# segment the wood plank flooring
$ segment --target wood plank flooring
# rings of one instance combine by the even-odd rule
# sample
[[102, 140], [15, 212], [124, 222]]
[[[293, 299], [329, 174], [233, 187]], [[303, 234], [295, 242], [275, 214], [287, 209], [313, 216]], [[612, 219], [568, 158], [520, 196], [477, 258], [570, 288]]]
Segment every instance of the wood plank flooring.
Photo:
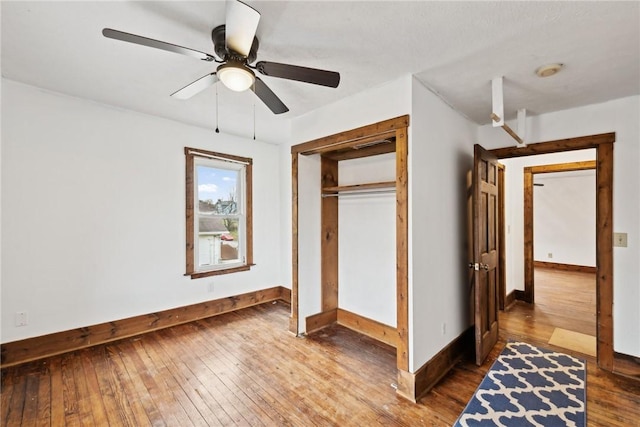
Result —
[[596, 336], [596, 281], [595, 274], [590, 273], [565, 271], [542, 268], [535, 268], [535, 304], [531, 305], [517, 301], [501, 318], [501, 329], [514, 337], [533, 339], [540, 343], [547, 343], [556, 327], [589, 335]]
[[[501, 315], [500, 341], [481, 368], [470, 362], [461, 362], [428, 394], [415, 405], [396, 396], [393, 385], [396, 381], [396, 356], [393, 348], [339, 326], [333, 326], [306, 338], [296, 338], [288, 332], [289, 305], [280, 302], [262, 305], [112, 343], [53, 357], [3, 370], [0, 397], [0, 425], [7, 426], [326, 426], [415, 426], [422, 425], [451, 426], [508, 339], [522, 339], [549, 348], [547, 333], [555, 321], [542, 296], [544, 285], [536, 281], [536, 297], [541, 301], [534, 307], [519, 303]], [[640, 426], [640, 383], [600, 371], [593, 358], [577, 355], [588, 360], [587, 387], [587, 415], [589, 426]]]

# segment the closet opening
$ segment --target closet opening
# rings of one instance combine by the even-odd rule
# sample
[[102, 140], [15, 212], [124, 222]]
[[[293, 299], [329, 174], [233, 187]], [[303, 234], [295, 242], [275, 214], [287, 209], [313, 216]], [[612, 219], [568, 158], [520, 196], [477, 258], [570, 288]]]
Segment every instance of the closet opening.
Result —
[[[398, 393], [403, 395], [402, 373], [408, 373], [409, 360], [408, 319], [408, 178], [407, 163], [409, 115], [395, 118], [292, 146], [292, 281], [290, 331], [295, 334], [312, 333], [336, 323], [389, 345], [395, 348], [398, 373]], [[368, 303], [377, 300], [377, 305]]]

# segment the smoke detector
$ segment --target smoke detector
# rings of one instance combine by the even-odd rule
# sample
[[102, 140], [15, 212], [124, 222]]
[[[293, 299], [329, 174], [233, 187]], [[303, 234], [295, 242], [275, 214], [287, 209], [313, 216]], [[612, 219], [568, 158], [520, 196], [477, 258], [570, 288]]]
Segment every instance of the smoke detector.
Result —
[[541, 66], [535, 70], [535, 74], [539, 77], [543, 78], [544, 77], [548, 77], [556, 74], [563, 68], [564, 64], [560, 63], [552, 63], [554, 64], [549, 64]]

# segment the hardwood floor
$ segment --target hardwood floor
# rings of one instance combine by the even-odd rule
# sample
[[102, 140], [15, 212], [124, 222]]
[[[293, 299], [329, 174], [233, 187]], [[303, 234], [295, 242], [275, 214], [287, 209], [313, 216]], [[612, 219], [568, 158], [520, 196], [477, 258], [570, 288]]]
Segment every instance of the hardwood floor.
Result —
[[500, 320], [502, 329], [512, 336], [534, 339], [541, 343], [547, 343], [555, 328], [561, 328], [589, 335], [596, 336], [596, 279], [593, 273], [573, 272], [541, 268], [535, 268], [535, 305], [531, 305], [517, 301], [511, 306]]
[[[53, 357], [3, 370], [0, 398], [0, 425], [99, 426], [207, 426], [211, 425], [280, 426], [345, 425], [362, 426], [406, 426], [427, 425], [450, 426], [460, 413], [508, 339], [521, 339], [549, 348], [547, 332], [554, 322], [550, 309], [542, 302], [534, 308], [520, 303], [501, 315], [500, 342], [491, 352], [487, 361], [480, 367], [471, 362], [461, 362], [429, 393], [415, 405], [396, 396], [393, 385], [396, 381], [396, 360], [393, 348], [339, 326], [333, 326], [306, 338], [297, 338], [287, 332], [290, 306], [280, 302], [262, 305], [112, 343]], [[640, 426], [640, 383], [600, 371], [593, 358], [577, 355], [588, 360], [587, 387], [587, 413], [589, 426]], [[536, 298], [543, 287], [537, 281]]]

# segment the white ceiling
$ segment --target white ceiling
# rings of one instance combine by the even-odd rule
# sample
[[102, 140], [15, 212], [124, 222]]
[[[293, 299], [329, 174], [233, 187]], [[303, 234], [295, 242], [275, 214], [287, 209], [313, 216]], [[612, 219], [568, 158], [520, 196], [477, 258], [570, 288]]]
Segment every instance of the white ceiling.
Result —
[[[246, 1], [261, 13], [258, 59], [340, 71], [341, 85], [336, 89], [267, 77], [262, 78], [291, 110], [276, 117], [250, 92], [234, 93], [218, 84], [219, 122], [220, 131], [243, 136], [252, 136], [254, 104], [258, 139], [277, 143], [285, 137], [290, 119], [406, 74], [412, 74], [456, 109], [478, 124], [488, 123], [491, 110], [491, 78], [504, 75], [504, 100], [508, 119], [519, 108], [526, 108], [532, 115], [640, 94], [640, 2], [436, 2], [420, 1], [408, 2]], [[176, 54], [104, 38], [100, 30], [109, 27], [214, 54], [209, 31], [224, 22], [225, 3], [220, 1], [118, 2], [1, 1], [2, 75], [6, 78], [63, 93], [213, 129], [216, 121], [215, 89], [209, 89], [185, 101], [169, 97], [171, 93], [213, 70], [216, 65]], [[542, 80], [533, 74], [538, 66], [552, 62], [564, 62], [563, 72]]]

